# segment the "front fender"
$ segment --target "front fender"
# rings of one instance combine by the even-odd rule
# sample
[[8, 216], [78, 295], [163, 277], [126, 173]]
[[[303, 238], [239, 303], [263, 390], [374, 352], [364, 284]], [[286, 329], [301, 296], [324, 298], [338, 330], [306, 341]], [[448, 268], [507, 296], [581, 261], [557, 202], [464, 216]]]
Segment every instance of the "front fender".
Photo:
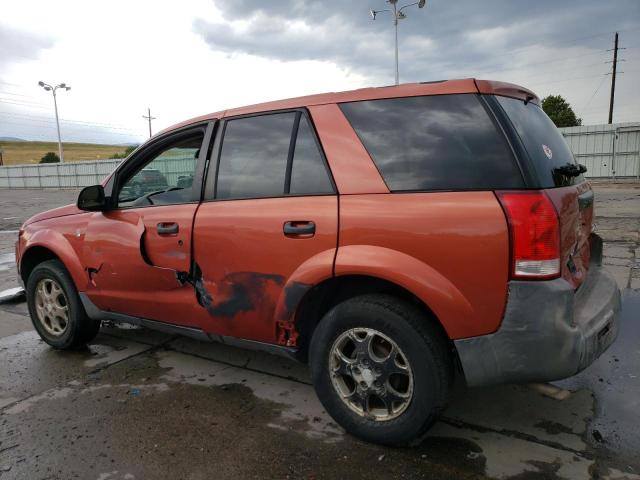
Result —
[[364, 245], [339, 246], [335, 267], [335, 276], [352, 275], [364, 275], [379, 278], [397, 284], [412, 293], [426, 304], [433, 312], [441, 323], [450, 338], [459, 338], [472, 336], [479, 327], [475, 321], [475, 313], [471, 304], [458, 288], [440, 273], [427, 264], [413, 257], [399, 251], [379, 246]]
[[87, 284], [87, 278], [77, 253], [66, 237], [62, 234], [54, 230], [43, 228], [30, 233], [25, 232], [25, 241], [21, 248], [20, 265], [20, 271], [22, 271], [22, 263], [29, 254], [30, 250], [36, 247], [42, 247], [48, 249], [58, 257], [70, 274], [78, 291], [85, 291]]

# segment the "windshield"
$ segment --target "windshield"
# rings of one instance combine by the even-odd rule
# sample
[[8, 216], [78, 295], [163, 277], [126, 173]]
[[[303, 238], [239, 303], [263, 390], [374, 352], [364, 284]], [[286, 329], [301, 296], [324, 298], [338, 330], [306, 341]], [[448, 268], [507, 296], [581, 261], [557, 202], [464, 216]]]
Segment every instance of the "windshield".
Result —
[[550, 119], [539, 106], [531, 102], [526, 103], [522, 100], [499, 96], [496, 97], [516, 130], [533, 164], [543, 188], [558, 187], [578, 183], [583, 180], [582, 175], [572, 177], [561, 174], [558, 169], [568, 164], [575, 165], [575, 159], [568, 145], [560, 132]]

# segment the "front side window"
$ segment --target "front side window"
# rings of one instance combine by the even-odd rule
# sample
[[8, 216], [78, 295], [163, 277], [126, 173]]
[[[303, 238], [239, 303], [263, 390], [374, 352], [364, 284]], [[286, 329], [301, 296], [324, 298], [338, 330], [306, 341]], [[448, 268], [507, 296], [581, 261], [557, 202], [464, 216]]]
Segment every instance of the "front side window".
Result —
[[219, 162], [216, 195], [216, 199], [241, 199], [277, 197], [291, 195], [309, 195], [333, 193], [333, 187], [310, 125], [306, 117], [300, 112], [283, 112], [229, 120], [225, 125]]
[[358, 135], [391, 191], [468, 190], [484, 190], [518, 188], [523, 187], [523, 180], [510, 148], [476, 95], [472, 94], [459, 94], [399, 98], [343, 103], [340, 107]]
[[192, 186], [197, 160], [204, 135], [201, 131], [190, 136], [184, 136], [151, 155], [149, 159], [122, 183], [118, 195], [118, 207], [142, 207], [147, 206], [185, 203], [193, 201]]

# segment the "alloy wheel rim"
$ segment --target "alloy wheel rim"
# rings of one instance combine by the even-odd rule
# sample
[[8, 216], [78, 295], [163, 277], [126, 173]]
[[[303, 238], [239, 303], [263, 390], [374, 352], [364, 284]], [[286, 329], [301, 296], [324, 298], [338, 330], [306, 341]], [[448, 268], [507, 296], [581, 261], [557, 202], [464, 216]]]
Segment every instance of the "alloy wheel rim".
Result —
[[35, 299], [35, 307], [38, 320], [48, 334], [58, 337], [64, 334], [68, 327], [69, 321], [69, 308], [67, 298], [63, 290], [55, 280], [47, 278], [39, 281], [36, 286]]
[[329, 358], [329, 370], [332, 384], [341, 400], [354, 412], [363, 417], [378, 421], [387, 421], [396, 418], [404, 412], [411, 402], [414, 384], [412, 370], [407, 358], [398, 345], [387, 336], [376, 330], [368, 328], [353, 328], [341, 334], [332, 345]]

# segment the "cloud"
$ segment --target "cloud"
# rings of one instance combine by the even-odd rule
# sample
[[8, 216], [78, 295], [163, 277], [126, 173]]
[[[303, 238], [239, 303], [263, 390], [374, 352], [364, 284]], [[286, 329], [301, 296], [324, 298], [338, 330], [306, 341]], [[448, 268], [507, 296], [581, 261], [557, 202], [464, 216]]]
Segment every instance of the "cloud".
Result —
[[[638, 27], [640, 16], [640, 2], [629, 0], [618, 2], [614, 10], [607, 4], [596, 0], [561, 2], [546, 0], [531, 2], [459, 0], [452, 2], [431, 0], [422, 11], [412, 6], [406, 12], [408, 18], [399, 22], [401, 68], [407, 80], [443, 78], [474, 67], [489, 65], [497, 70], [508, 67], [513, 57], [505, 56], [515, 48], [549, 47], [558, 53], [570, 40], [600, 32], [628, 26]], [[223, 19], [211, 21], [199, 16], [194, 22], [194, 29], [213, 50], [233, 54], [243, 53], [283, 61], [314, 60], [332, 61], [345, 68], [375, 77], [388, 70], [393, 58], [393, 26], [389, 13], [381, 13], [374, 22], [368, 15], [368, 8], [383, 9], [390, 6], [379, 0], [364, 2], [282, 0], [266, 2], [258, 0], [215, 0]], [[603, 38], [586, 38], [581, 44], [587, 47], [596, 44], [601, 48]]]
[[22, 31], [0, 24], [0, 45], [3, 45], [0, 49], [0, 68], [18, 61], [28, 60], [32, 60], [37, 58], [41, 50], [52, 47], [54, 43], [52, 38], [38, 35], [31, 33]]

